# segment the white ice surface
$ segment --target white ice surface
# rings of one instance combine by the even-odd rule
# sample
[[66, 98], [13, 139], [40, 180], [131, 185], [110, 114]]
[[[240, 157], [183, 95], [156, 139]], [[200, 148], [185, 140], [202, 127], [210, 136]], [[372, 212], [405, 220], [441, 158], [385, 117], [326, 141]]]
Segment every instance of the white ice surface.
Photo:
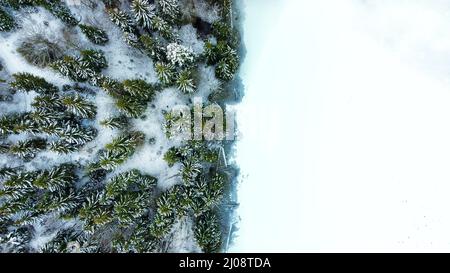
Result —
[[319, 252], [378, 251], [450, 251], [450, 119], [450, 2], [440, 0], [385, 0], [373, 1], [351, 0], [245, 0], [244, 38], [248, 52], [242, 71], [247, 94], [240, 107], [239, 128], [243, 136], [237, 147], [237, 161], [243, 173], [239, 193], [240, 230], [231, 251]]

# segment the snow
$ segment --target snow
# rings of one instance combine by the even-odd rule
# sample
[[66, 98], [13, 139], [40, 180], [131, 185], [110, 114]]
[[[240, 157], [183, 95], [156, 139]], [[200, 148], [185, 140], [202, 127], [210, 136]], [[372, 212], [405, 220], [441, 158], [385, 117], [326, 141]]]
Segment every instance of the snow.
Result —
[[238, 210], [240, 218], [238, 237], [229, 251], [235, 252], [402, 252], [406, 251], [445, 252], [450, 251], [450, 218], [449, 209], [450, 175], [450, 127], [448, 120], [450, 113], [449, 55], [450, 27], [448, 1], [434, 0], [363, 1], [359, 0], [285, 0], [281, 1], [245, 0], [244, 38], [247, 54], [242, 72], [247, 94], [239, 108], [238, 121], [242, 137], [237, 146], [237, 162], [241, 168], [242, 177], [238, 193], [240, 206]]

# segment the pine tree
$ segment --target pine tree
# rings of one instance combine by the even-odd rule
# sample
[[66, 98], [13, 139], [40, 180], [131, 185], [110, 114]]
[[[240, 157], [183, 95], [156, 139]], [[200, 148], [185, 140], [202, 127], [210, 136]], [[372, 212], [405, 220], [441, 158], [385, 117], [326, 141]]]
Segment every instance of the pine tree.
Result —
[[134, 33], [136, 29], [133, 21], [130, 17], [126, 12], [115, 9], [111, 9], [107, 11], [112, 22], [120, 28], [123, 32], [128, 33]]
[[7, 12], [0, 8], [0, 31], [9, 31], [16, 27], [16, 25], [12, 16], [7, 13]]
[[165, 64], [160, 62], [159, 62], [155, 64], [155, 69], [160, 82], [165, 85], [170, 85], [174, 80], [175, 76], [174, 69], [172, 65]]
[[59, 1], [55, 0], [49, 0], [45, 1], [40, 1], [38, 2], [42, 2], [42, 6], [47, 9], [51, 13], [62, 21], [69, 26], [75, 26], [78, 24], [78, 20], [72, 15], [69, 8]]
[[146, 211], [149, 204], [149, 198], [148, 194], [142, 193], [126, 193], [120, 195], [119, 198], [114, 201], [114, 215], [122, 226], [129, 226], [133, 223], [135, 219], [143, 215], [144, 212]]
[[76, 180], [75, 170], [75, 166], [71, 164], [65, 164], [58, 166], [48, 170], [42, 170], [33, 182], [32, 182], [34, 186], [40, 189], [45, 189], [51, 191], [60, 191], [74, 184]]
[[208, 212], [198, 218], [196, 222], [194, 233], [197, 241], [202, 250], [207, 253], [216, 252], [220, 250], [221, 244], [221, 240], [222, 236], [220, 228], [220, 224], [218, 220], [216, 215], [212, 212]]
[[127, 116], [133, 118], [139, 118], [145, 111], [147, 107], [147, 102], [142, 100], [142, 99], [132, 97], [128, 95], [127, 95], [120, 98], [116, 101], [116, 106], [120, 112], [121, 112]]
[[66, 96], [61, 99], [61, 103], [67, 108], [67, 111], [73, 114], [82, 118], [94, 118], [96, 114], [96, 106], [82, 97], [78, 95], [73, 95], [75, 96]]
[[29, 244], [33, 236], [28, 227], [20, 227], [8, 232], [7, 234], [0, 236], [0, 249], [3, 254], [7, 252], [12, 253], [25, 253], [29, 252]]
[[159, 16], [155, 15], [151, 20], [151, 28], [153, 31], [157, 31], [162, 37], [168, 40], [172, 40], [174, 37], [172, 30], [172, 28], [169, 24], [169, 23]]
[[96, 72], [100, 72], [103, 69], [108, 67], [107, 61], [106, 59], [103, 51], [99, 50], [87, 49], [89, 50], [83, 50], [79, 53], [81, 53], [81, 58], [80, 62], [82, 67], [87, 67], [91, 69]]
[[171, 22], [174, 22], [180, 17], [181, 13], [180, 7], [178, 1], [179, 0], [158, 0], [157, 2], [161, 13], [165, 19]]
[[159, 40], [150, 36], [150, 35], [145, 34], [140, 36], [140, 43], [141, 43], [144, 50], [150, 58], [151, 58], [156, 62], [154, 63], [164, 61], [166, 57], [165, 54], [165, 48], [164, 48]]
[[[41, 126], [45, 127], [50, 125], [56, 121], [62, 119], [63, 115], [59, 112], [54, 111], [49, 107], [44, 107], [47, 109], [45, 110], [40, 107], [39, 107], [34, 111], [29, 113], [29, 117], [37, 123], [41, 128]], [[58, 102], [59, 104], [59, 99]]]
[[41, 151], [46, 149], [47, 143], [45, 139], [31, 139], [33, 140], [21, 141], [20, 141], [13, 145], [9, 148], [9, 152], [14, 155], [18, 156], [22, 158], [29, 159], [34, 158], [37, 153]]
[[105, 146], [105, 150], [100, 155], [98, 161], [90, 165], [87, 169], [91, 172], [95, 171], [99, 169], [103, 169], [109, 171], [114, 170], [118, 166], [127, 160], [135, 151], [138, 146], [142, 145], [145, 138], [145, 136], [142, 132], [135, 131], [128, 133], [124, 134], [116, 138], [110, 143]]
[[113, 152], [124, 153], [127, 155], [131, 155], [135, 150], [137, 146], [142, 145], [144, 140], [145, 136], [142, 132], [136, 131], [132, 131], [132, 132], [124, 134], [116, 138], [110, 143], [105, 146], [106, 150]]
[[148, 0], [133, 0], [131, 6], [132, 9], [135, 16], [135, 20], [137, 21], [139, 25], [145, 28], [150, 28], [151, 23], [151, 19], [155, 16], [155, 6], [150, 4], [149, 4]]
[[169, 167], [171, 167], [176, 163], [178, 162], [182, 159], [179, 154], [178, 149], [174, 148], [176, 147], [172, 147], [165, 153], [164, 158], [164, 160], [168, 163]]
[[94, 232], [96, 229], [109, 223], [114, 220], [112, 213], [112, 206], [108, 205], [106, 199], [102, 193], [97, 193], [88, 197], [84, 203], [83, 203], [82, 207], [79, 211], [79, 217], [84, 223], [84, 229], [88, 232]]
[[180, 174], [184, 182], [188, 184], [195, 180], [196, 177], [200, 174], [202, 170], [202, 165], [194, 158], [190, 158], [192, 159], [184, 160], [182, 163], [182, 169], [180, 170]]
[[234, 77], [236, 72], [237, 72], [239, 65], [239, 57], [236, 51], [230, 47], [228, 45], [225, 49], [220, 49], [219, 55], [221, 55], [221, 58], [218, 63], [216, 67], [216, 76], [220, 79], [227, 81], [232, 80]]
[[117, 117], [112, 117], [101, 121], [100, 124], [105, 127], [112, 129], [123, 129], [127, 127], [128, 125], [128, 118], [124, 116], [119, 116]]
[[47, 82], [45, 79], [37, 76], [35, 76], [29, 73], [17, 73], [12, 75], [16, 80], [10, 84], [16, 91], [27, 92], [34, 91], [41, 94], [48, 93], [54, 93], [58, 92], [58, 88], [52, 84]]
[[35, 97], [33, 102], [32, 105], [36, 110], [36, 111], [49, 112], [57, 112], [61, 110], [63, 106], [60, 99], [59, 95], [55, 94], [50, 94], [46, 95], [40, 95]]
[[61, 140], [65, 141], [69, 143], [79, 145], [83, 145], [91, 141], [96, 137], [97, 133], [95, 129], [87, 127], [83, 127], [76, 125], [68, 123], [67, 123], [63, 125], [63, 127], [59, 129], [57, 133]]
[[131, 97], [145, 101], [149, 101], [150, 100], [154, 97], [155, 89], [152, 85], [143, 80], [137, 79], [135, 80], [125, 80], [123, 83], [123, 87], [124, 89]]
[[55, 42], [50, 40], [41, 34], [36, 34], [24, 40], [21, 44], [17, 49], [17, 50], [28, 62], [32, 64], [43, 68], [55, 61], [63, 57], [64, 53], [63, 49]]
[[167, 45], [167, 58], [171, 64], [177, 67], [183, 68], [188, 67], [193, 64], [194, 60], [195, 60], [193, 52], [191, 50], [184, 46], [176, 43], [171, 43]]
[[69, 142], [58, 140], [60, 141], [55, 141], [50, 143], [50, 150], [57, 153], [62, 154], [66, 154], [74, 152], [78, 150], [80, 146]]
[[147, 191], [151, 188], [156, 184], [156, 178], [146, 175], [142, 175], [138, 170], [134, 169], [133, 170], [119, 174], [110, 179], [106, 186], [106, 196], [110, 198], [114, 198], [125, 192], [135, 190], [143, 191]]
[[79, 26], [81, 30], [92, 43], [99, 45], [105, 45], [109, 40], [107, 33], [103, 30], [93, 26], [81, 24]]
[[189, 94], [195, 92], [196, 86], [192, 77], [192, 75], [191, 71], [187, 70], [183, 70], [185, 71], [180, 72], [176, 81], [177, 85], [178, 85], [178, 89], [184, 93]]
[[63, 214], [77, 208], [80, 201], [80, 197], [72, 189], [67, 192], [62, 191], [52, 192], [48, 192], [40, 199], [36, 205], [37, 209], [42, 213], [46, 213]]

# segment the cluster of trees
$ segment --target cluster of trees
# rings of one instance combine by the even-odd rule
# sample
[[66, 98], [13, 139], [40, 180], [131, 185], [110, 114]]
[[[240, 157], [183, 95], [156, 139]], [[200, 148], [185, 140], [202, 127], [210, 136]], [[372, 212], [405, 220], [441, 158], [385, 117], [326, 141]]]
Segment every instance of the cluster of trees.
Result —
[[97, 160], [88, 166], [88, 171], [91, 173], [97, 172], [100, 170], [109, 171], [113, 170], [126, 161], [129, 157], [133, 155], [137, 148], [144, 143], [145, 137], [144, 133], [137, 131], [132, 131], [123, 134], [116, 138], [110, 143], [106, 145], [104, 150], [101, 150]]
[[14, 9], [18, 9], [29, 6], [40, 6], [46, 9], [56, 17], [63, 21], [67, 25], [72, 27], [77, 25], [78, 21], [71, 13], [68, 7], [62, 1], [56, 0], [1, 0], [0, 4], [7, 6]]
[[[95, 119], [96, 111], [96, 106], [87, 99], [78, 94], [71, 94], [59, 95], [59, 88], [48, 82], [43, 78], [27, 73], [12, 74], [15, 80], [10, 85], [15, 92], [27, 92], [34, 91], [38, 94], [32, 103], [33, 110], [29, 112], [16, 113], [0, 117], [0, 134], [4, 137], [10, 134], [16, 134], [25, 133], [30, 134], [32, 138], [12, 144], [13, 143], [2, 143], [0, 151], [4, 153], [9, 153], [27, 159], [33, 158], [38, 152], [49, 148], [54, 151], [60, 153], [67, 153], [74, 152], [87, 143], [93, 140], [97, 135], [97, 131], [92, 127], [83, 125], [83, 119]], [[49, 143], [47, 139], [34, 137], [38, 135], [44, 135], [51, 139]]]
[[9, 31], [13, 29], [16, 25], [16, 24], [12, 16], [4, 10], [5, 9], [0, 8], [0, 31]]
[[[0, 198], [3, 202], [0, 208], [0, 225], [6, 228], [0, 232], [0, 243], [6, 248], [11, 247], [16, 248], [8, 251], [25, 252], [31, 236], [23, 237], [23, 232], [31, 228], [31, 224], [44, 219], [48, 216], [56, 216], [64, 219], [77, 218], [83, 222], [81, 228], [64, 230], [60, 231], [54, 239], [43, 247], [42, 252], [88, 252], [107, 251], [111, 250], [141, 252], [151, 251], [156, 244], [154, 240], [150, 240], [149, 212], [151, 197], [157, 179], [134, 169], [114, 176], [107, 181], [95, 186], [89, 183], [81, 187], [77, 186], [79, 179], [76, 174], [77, 166], [70, 164], [64, 164], [49, 169], [30, 172], [8, 168], [0, 170], [3, 180]], [[105, 228], [112, 230], [114, 239], [109, 238], [110, 243], [101, 247], [97, 243], [99, 238], [106, 236], [111, 237], [103, 232]], [[120, 249], [116, 248], [120, 237], [126, 238], [127, 246]], [[23, 240], [18, 247], [13, 245], [16, 240]], [[6, 226], [15, 227], [11, 232], [7, 231]]]
[[218, 154], [217, 147], [209, 147], [203, 142], [191, 142], [181, 147], [172, 147], [165, 154], [164, 158], [171, 167], [177, 163], [181, 163], [182, 167], [179, 174], [183, 181], [183, 184], [174, 186], [174, 187], [160, 196], [157, 201], [156, 215], [152, 224], [152, 234], [159, 239], [169, 232], [172, 225], [177, 217], [189, 215], [194, 216], [196, 225], [195, 230], [197, 241], [205, 252], [214, 252], [220, 250], [222, 235], [215, 211], [222, 201], [228, 179], [226, 174], [215, 167], [218, 160]]

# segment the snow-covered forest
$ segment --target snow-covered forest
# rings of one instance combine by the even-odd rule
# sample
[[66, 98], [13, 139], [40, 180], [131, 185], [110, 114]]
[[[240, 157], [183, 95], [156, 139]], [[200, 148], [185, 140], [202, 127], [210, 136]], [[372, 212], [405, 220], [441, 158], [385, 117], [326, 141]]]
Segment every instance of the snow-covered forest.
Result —
[[191, 105], [195, 97], [205, 104], [215, 104], [225, 107], [238, 101], [240, 95], [235, 89], [236, 74], [239, 67], [240, 38], [234, 22], [238, 19], [231, 0], [66, 0], [0, 0], [0, 252], [219, 252], [224, 250], [230, 228], [228, 203], [232, 202], [229, 192], [236, 174], [235, 168], [227, 163], [231, 155], [232, 141], [183, 141], [167, 133], [176, 118], [170, 112], [177, 105]]

